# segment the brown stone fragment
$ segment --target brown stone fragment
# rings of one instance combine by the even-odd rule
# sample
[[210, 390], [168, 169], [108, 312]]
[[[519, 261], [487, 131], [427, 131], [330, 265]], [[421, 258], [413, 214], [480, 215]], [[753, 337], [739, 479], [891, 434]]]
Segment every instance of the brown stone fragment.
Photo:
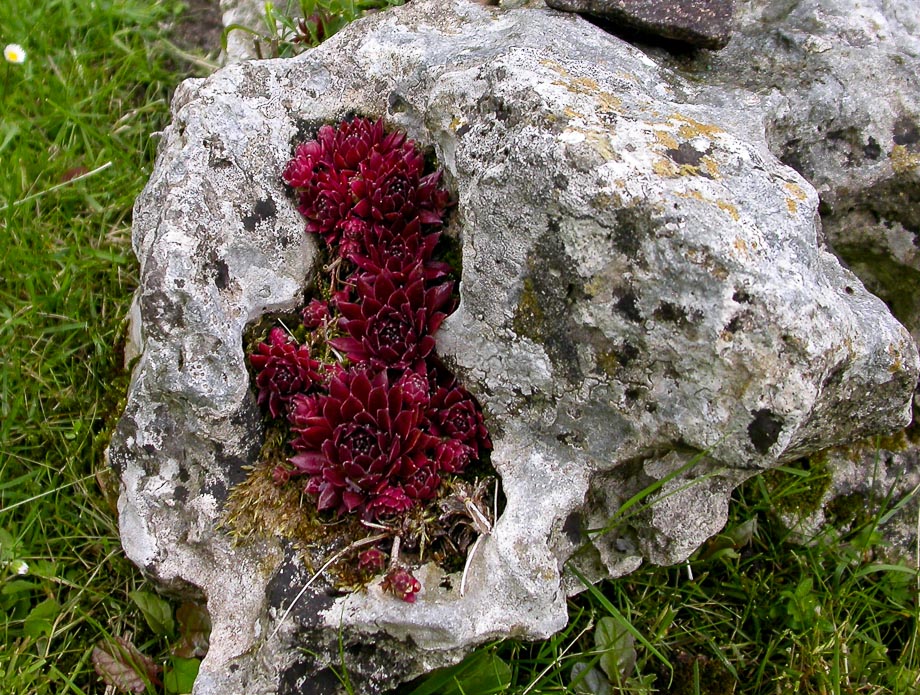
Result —
[[588, 14], [644, 32], [706, 48], [721, 49], [727, 44], [731, 36], [734, 0], [546, 0], [548, 6], [558, 10]]

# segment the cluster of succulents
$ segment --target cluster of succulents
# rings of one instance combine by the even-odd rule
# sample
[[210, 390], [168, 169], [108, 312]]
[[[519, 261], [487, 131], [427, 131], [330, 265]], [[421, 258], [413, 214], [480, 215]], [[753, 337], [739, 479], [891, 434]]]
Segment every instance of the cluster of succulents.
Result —
[[[320, 512], [358, 515], [367, 522], [385, 522], [437, 497], [443, 476], [460, 474], [492, 446], [477, 402], [436, 358], [434, 334], [455, 303], [451, 266], [436, 257], [445, 213], [451, 201], [438, 172], [425, 174], [425, 158], [415, 143], [400, 132], [387, 133], [381, 122], [359, 118], [319, 129], [316, 139], [298, 146], [282, 177], [293, 190], [308, 233], [320, 236], [329, 258], [324, 283], [300, 313], [307, 338], [299, 344], [288, 329], [276, 326], [250, 357], [259, 401], [272, 418], [285, 418], [290, 429], [292, 456], [274, 471], [275, 482], [281, 485], [298, 478]], [[395, 574], [386, 581], [392, 592], [411, 602], [419, 586], [413, 578]], [[359, 556], [361, 569], [376, 569], [382, 555], [374, 548]]]

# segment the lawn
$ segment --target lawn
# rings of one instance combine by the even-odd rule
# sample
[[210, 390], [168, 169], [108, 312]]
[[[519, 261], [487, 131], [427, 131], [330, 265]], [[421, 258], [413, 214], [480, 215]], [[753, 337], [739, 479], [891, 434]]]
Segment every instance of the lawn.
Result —
[[[182, 3], [135, 0], [5, 0], [0, 5], [0, 45], [19, 44], [26, 53], [24, 62], [0, 61], [0, 229], [4, 242], [0, 273], [0, 694], [102, 693], [106, 687], [93, 665], [93, 649], [119, 638], [132, 642], [143, 656], [165, 668], [141, 692], [184, 692], [200, 651], [180, 643], [196, 634], [193, 609], [160, 599], [120, 550], [116, 517], [117, 487], [101, 456], [128, 384], [123, 362], [124, 317], [136, 280], [137, 265], [130, 247], [131, 208], [153, 166], [157, 132], [167, 123], [169, 98], [180, 79], [207, 71], [207, 56], [193, 48], [177, 48]], [[918, 575], [914, 567], [886, 564], [879, 527], [897, 500], [883, 500], [860, 514], [846, 534], [827, 533], [808, 546], [792, 544], [775, 511], [805, 496], [819, 474], [805, 464], [751, 481], [736, 492], [728, 527], [681, 568], [646, 568], [572, 598], [570, 627], [549, 641], [533, 644], [510, 641], [484, 647], [460, 667], [403, 687], [401, 693], [638, 693], [915, 693], [920, 691], [920, 642], [918, 636]]]

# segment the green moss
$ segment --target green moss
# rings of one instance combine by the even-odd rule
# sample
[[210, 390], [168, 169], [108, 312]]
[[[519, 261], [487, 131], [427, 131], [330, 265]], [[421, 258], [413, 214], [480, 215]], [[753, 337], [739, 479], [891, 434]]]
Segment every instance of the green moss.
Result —
[[859, 492], [854, 492], [849, 494], [839, 496], [833, 499], [826, 505], [825, 512], [827, 519], [832, 526], [840, 530], [852, 529], [862, 526], [872, 519], [877, 508], [877, 500], [874, 496]]
[[920, 274], [917, 270], [899, 263], [887, 255], [861, 247], [843, 245], [836, 247], [838, 253], [866, 285], [869, 290], [883, 299], [897, 318], [908, 326], [914, 325], [919, 314], [917, 300], [920, 295]]
[[828, 463], [828, 454], [826, 449], [779, 468], [767, 471], [763, 476], [775, 510], [782, 514], [792, 514], [798, 516], [806, 516], [818, 510], [822, 500], [832, 481], [832, 477]]
[[662, 692], [672, 695], [692, 695], [696, 693], [704, 693], [708, 695], [730, 695], [736, 691], [737, 681], [728, 669], [717, 659], [701, 655], [694, 656], [683, 652], [678, 652], [672, 663], [674, 668], [673, 673], [664, 670], [660, 675], [659, 682], [671, 683]]
[[513, 319], [512, 327], [517, 334], [538, 342], [542, 342], [545, 334], [544, 325], [545, 317], [534, 282], [531, 277], [524, 278], [524, 284]]
[[615, 377], [620, 366], [620, 362], [616, 354], [615, 350], [612, 349], [599, 352], [595, 356], [595, 362], [598, 368], [611, 379]]

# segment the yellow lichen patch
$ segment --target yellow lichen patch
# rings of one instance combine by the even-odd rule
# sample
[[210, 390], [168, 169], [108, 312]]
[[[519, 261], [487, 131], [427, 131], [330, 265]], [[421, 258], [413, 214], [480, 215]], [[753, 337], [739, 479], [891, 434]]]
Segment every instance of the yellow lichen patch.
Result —
[[725, 212], [731, 216], [733, 220], [738, 221], [740, 217], [737, 207], [732, 204], [725, 201], [716, 201], [717, 207]]
[[920, 167], [920, 153], [916, 153], [910, 152], [904, 145], [895, 145], [889, 156], [894, 171], [899, 174], [903, 174]]
[[465, 122], [458, 118], [459, 117], [454, 117], [450, 123], [449, 127], [451, 131], [455, 131]]
[[585, 116], [579, 112], [575, 110], [570, 107], [565, 107], [563, 111], [564, 115], [570, 120], [584, 120]]
[[594, 97], [600, 104], [599, 110], [602, 112], [618, 112], [622, 105], [622, 100], [609, 92], [601, 91], [599, 85], [595, 80], [588, 78], [575, 78], [566, 80], [556, 80], [551, 83], [554, 85], [559, 86], [574, 94], [590, 96]]
[[724, 133], [723, 129], [715, 125], [702, 123], [681, 114], [673, 114], [669, 120], [674, 120], [682, 123], [678, 130], [678, 134], [682, 137], [688, 140], [696, 137], [703, 136], [710, 137], [717, 134]]
[[701, 160], [703, 167], [709, 176], [715, 179], [721, 178], [721, 174], [719, 170], [718, 164], [710, 155], [704, 155]]
[[609, 138], [606, 134], [586, 133], [586, 141], [607, 161], [618, 160], [620, 156], [611, 148]]
[[597, 82], [590, 78], [581, 77], [572, 79], [571, 82], [572, 87], [584, 90], [584, 93], [593, 93], [599, 90], [599, 86]]
[[733, 243], [734, 248], [741, 254], [747, 256], [748, 254], [747, 244], [745, 240], [740, 237], [736, 237]]
[[600, 110], [607, 113], [616, 112], [620, 112], [622, 105], [622, 100], [619, 98], [608, 92], [603, 91], [596, 94], [596, 98], [600, 103]]
[[799, 201], [803, 201], [807, 199], [807, 195], [803, 189], [795, 183], [785, 181], [784, 186], [792, 195], [792, 197], [787, 197], [786, 200], [787, 207], [791, 215], [797, 214]]
[[676, 193], [676, 196], [687, 199], [693, 199], [714, 205], [737, 221], [740, 216], [737, 209], [733, 204], [723, 201], [712, 200], [703, 195], [701, 192], [694, 190]]
[[659, 144], [664, 147], [670, 149], [678, 149], [679, 145], [677, 141], [671, 133], [658, 130], [654, 130], [654, 134]]
[[540, 60], [540, 64], [552, 70], [561, 76], [568, 77], [569, 73], [564, 67], [554, 61], [547, 59]]
[[790, 182], [785, 182], [784, 185], [787, 190], [798, 200], [803, 201], [807, 199], [807, 194], [801, 187], [794, 183]]
[[892, 364], [889, 366], [888, 371], [893, 374], [903, 371], [904, 368], [901, 354], [893, 345], [888, 345], [887, 351], [892, 360]]
[[666, 178], [675, 178], [679, 176], [680, 172], [675, 164], [671, 160], [664, 158], [659, 158], [653, 165], [654, 172], [660, 176]]

